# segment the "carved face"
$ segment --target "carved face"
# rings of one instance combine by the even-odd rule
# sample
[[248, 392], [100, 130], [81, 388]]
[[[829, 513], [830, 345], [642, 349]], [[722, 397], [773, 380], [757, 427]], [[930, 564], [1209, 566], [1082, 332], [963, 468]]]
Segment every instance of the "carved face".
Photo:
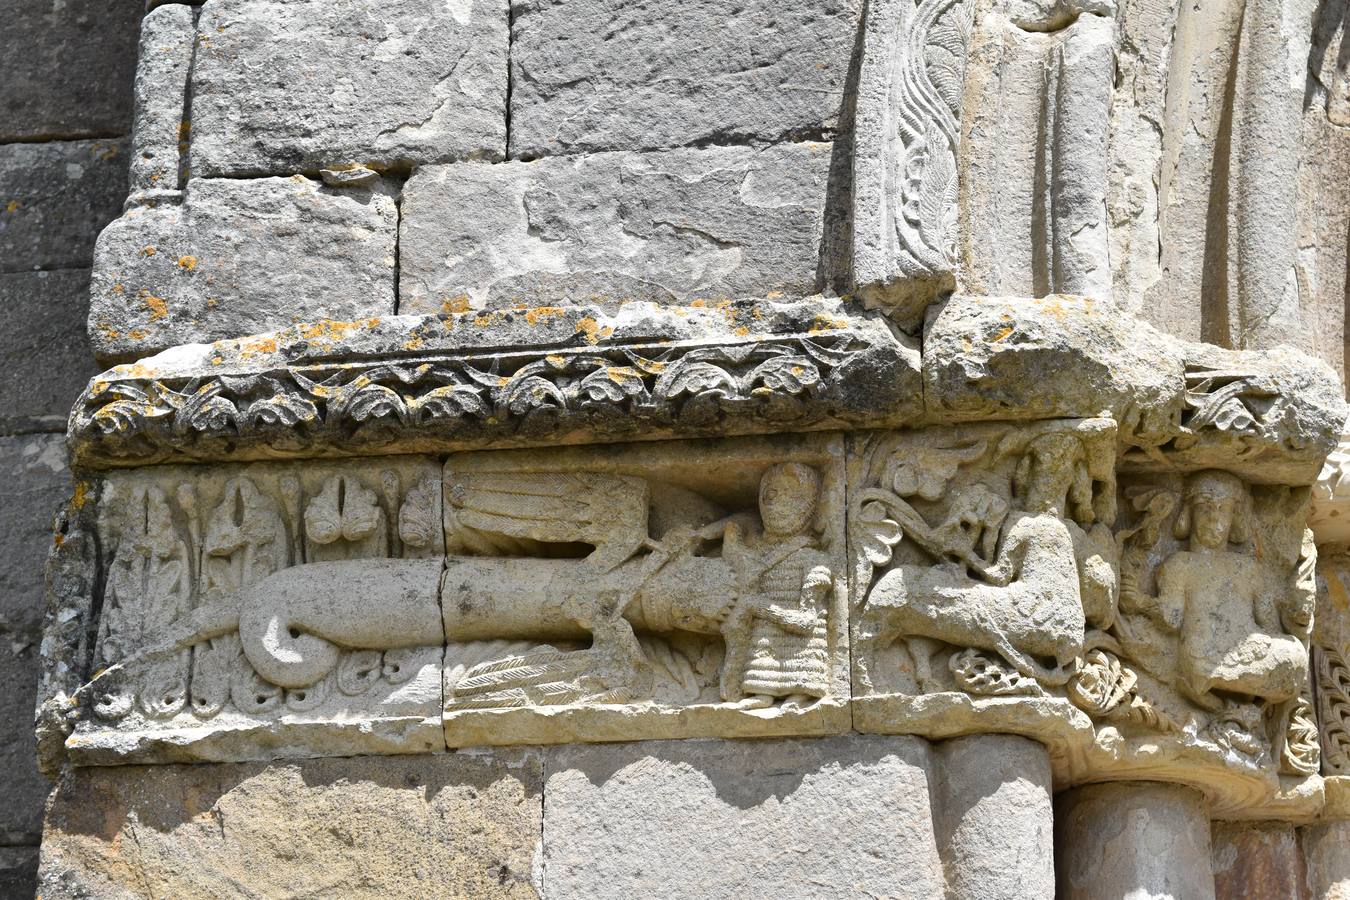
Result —
[[1075, 468], [1082, 451], [1081, 443], [1073, 435], [1059, 434], [1047, 434], [1035, 440], [1028, 449], [1029, 475], [1026, 490], [1026, 506], [1033, 511], [1045, 511], [1053, 509], [1063, 513], [1067, 493], [1073, 481]]
[[798, 463], [786, 463], [771, 467], [760, 479], [759, 506], [761, 518], [766, 531], [782, 534], [798, 534], [806, 528], [815, 510], [819, 489], [819, 476], [811, 467]]
[[1190, 519], [1190, 533], [1193, 544], [1212, 549], [1223, 549], [1230, 540], [1235, 522], [1245, 495], [1245, 488], [1239, 479], [1226, 473], [1216, 472], [1205, 472], [1193, 477], [1188, 487], [1187, 500]]

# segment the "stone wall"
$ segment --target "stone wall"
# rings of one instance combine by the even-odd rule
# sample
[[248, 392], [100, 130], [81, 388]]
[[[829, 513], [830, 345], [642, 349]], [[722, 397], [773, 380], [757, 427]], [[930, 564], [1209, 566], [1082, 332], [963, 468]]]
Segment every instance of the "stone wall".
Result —
[[[30, 848], [42, 827], [42, 896], [271, 895], [1076, 897], [1336, 896], [1350, 888], [1350, 857], [1339, 844], [1350, 801], [1350, 468], [1344, 395], [1350, 123], [1345, 0], [1230, 0], [1209, 4], [995, 0], [654, 0], [171, 0], [113, 14], [67, 0], [13, 32], [52, 57], [82, 22], [92, 78], [29, 74], [0, 90], [21, 126], [0, 149], [5, 293], [35, 308], [12, 333], [15, 378], [1, 404], [20, 503], [40, 521], [66, 487], [61, 422], [77, 481], [51, 547], [37, 703], [37, 759], [58, 786], [39, 827], [37, 778], [9, 842]], [[17, 663], [35, 643], [36, 558], [12, 568]], [[37, 525], [18, 523], [13, 556], [38, 555]]]
[[19, 897], [33, 892], [43, 802], [50, 784], [37, 773], [31, 724], [38, 668], [43, 602], [43, 562], [50, 547], [52, 516], [71, 491], [63, 433], [71, 404], [97, 369], [87, 336], [88, 292], [96, 236], [120, 212], [126, 195], [137, 35], [142, 11], [133, 3], [108, 3], [103, 0], [8, 0], [0, 5], [0, 58], [5, 59], [0, 77], [0, 300], [9, 315], [0, 343], [6, 376], [0, 388], [0, 459], [4, 474], [0, 497], [0, 547], [7, 562], [0, 576], [0, 678], [7, 687], [0, 697], [0, 766], [5, 773], [5, 798], [0, 804], [0, 893]]

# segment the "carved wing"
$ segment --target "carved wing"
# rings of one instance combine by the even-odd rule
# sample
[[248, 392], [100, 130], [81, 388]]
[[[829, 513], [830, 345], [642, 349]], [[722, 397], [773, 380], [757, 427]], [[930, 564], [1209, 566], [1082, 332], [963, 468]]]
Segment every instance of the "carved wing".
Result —
[[447, 475], [448, 500], [455, 527], [547, 543], [588, 543], [597, 548], [588, 561], [606, 571], [632, 556], [649, 539], [648, 520], [649, 487], [644, 478], [591, 472], [452, 472]]

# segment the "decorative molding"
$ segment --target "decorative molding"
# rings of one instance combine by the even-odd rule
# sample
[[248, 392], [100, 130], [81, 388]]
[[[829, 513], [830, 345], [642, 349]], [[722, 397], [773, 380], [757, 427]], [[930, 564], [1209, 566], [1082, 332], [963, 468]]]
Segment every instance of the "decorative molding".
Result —
[[[908, 353], [880, 323], [859, 318], [830, 318], [796, 333], [732, 335], [720, 340], [621, 342], [466, 352], [361, 354], [357, 345], [345, 361], [286, 362], [271, 352], [265, 365], [193, 365], [182, 371], [143, 364], [118, 367], [91, 382], [70, 416], [69, 439], [77, 465], [92, 468], [123, 467], [170, 461], [213, 461], [419, 452], [475, 448], [817, 430], [917, 418], [920, 410], [916, 353]], [[249, 341], [214, 344], [243, 361]]]

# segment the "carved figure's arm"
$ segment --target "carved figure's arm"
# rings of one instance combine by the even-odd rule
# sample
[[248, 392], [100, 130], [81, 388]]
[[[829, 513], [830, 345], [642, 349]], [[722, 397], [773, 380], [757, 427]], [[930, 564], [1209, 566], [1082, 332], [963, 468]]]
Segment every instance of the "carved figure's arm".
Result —
[[982, 569], [976, 567], [978, 572], [986, 581], [997, 586], [1005, 586], [1013, 581], [1022, 568], [1029, 542], [1023, 530], [1014, 526], [1006, 536], [1000, 549], [998, 557], [994, 564]]
[[1177, 556], [1173, 556], [1163, 563], [1158, 572], [1159, 595], [1155, 597], [1144, 595], [1136, 595], [1139, 610], [1145, 613], [1158, 624], [1170, 632], [1178, 632], [1181, 628], [1186, 602], [1186, 573], [1181, 566]]

